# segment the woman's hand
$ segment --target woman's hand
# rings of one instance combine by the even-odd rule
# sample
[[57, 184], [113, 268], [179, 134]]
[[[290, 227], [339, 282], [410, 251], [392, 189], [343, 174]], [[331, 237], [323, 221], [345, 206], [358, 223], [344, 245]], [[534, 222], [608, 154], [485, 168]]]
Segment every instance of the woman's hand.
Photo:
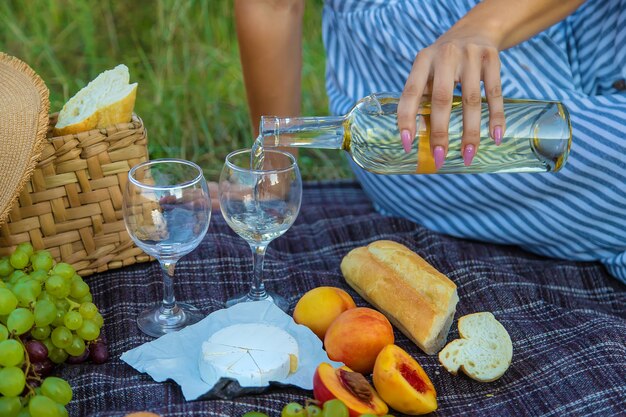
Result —
[[415, 59], [398, 106], [398, 125], [405, 150], [409, 151], [416, 129], [416, 116], [423, 93], [431, 93], [431, 131], [430, 144], [437, 170], [443, 165], [448, 147], [448, 127], [451, 109], [453, 91], [456, 83], [461, 83], [463, 108], [463, 126], [462, 151], [465, 164], [469, 166], [478, 149], [480, 129], [481, 85], [482, 79], [489, 109], [489, 126], [491, 138], [499, 145], [505, 130], [505, 122], [501, 89], [499, 52], [522, 42], [561, 20], [576, 10], [586, 0], [527, 0], [521, 1], [499, 0], [482, 0], [433, 44], [419, 52]]
[[430, 144], [437, 170], [442, 167], [448, 151], [448, 128], [452, 105], [453, 91], [457, 83], [461, 83], [462, 89], [463, 121], [462, 154], [465, 165], [469, 166], [478, 150], [480, 141], [481, 107], [481, 81], [483, 81], [489, 109], [489, 131], [492, 138], [499, 145], [502, 139], [505, 125], [501, 84], [499, 51], [495, 43], [486, 36], [475, 34], [462, 26], [452, 28], [438, 39], [434, 44], [420, 51], [416, 57], [398, 105], [398, 124], [404, 149], [409, 153], [416, 131], [416, 117], [420, 103], [424, 94], [431, 93]]

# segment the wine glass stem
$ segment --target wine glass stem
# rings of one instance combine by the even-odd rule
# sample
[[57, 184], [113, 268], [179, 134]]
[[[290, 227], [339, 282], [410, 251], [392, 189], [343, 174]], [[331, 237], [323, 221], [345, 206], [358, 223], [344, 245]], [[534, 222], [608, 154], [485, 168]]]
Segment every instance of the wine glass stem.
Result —
[[161, 261], [160, 263], [163, 275], [163, 291], [162, 312], [166, 314], [175, 314], [176, 304], [173, 283], [176, 261]]
[[263, 268], [265, 252], [266, 252], [267, 245], [251, 245], [253, 260], [253, 281], [248, 295], [251, 300], [262, 300], [268, 297], [263, 281]]

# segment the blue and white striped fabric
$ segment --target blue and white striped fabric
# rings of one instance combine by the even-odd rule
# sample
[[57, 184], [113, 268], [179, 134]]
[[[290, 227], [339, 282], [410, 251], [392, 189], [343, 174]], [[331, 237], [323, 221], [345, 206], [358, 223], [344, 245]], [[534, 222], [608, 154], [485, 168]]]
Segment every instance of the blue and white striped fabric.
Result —
[[[571, 152], [567, 165], [558, 173], [532, 174], [435, 175], [387, 176], [368, 173], [353, 165], [357, 177], [379, 211], [386, 214], [408, 218], [427, 227], [450, 235], [498, 243], [519, 245], [529, 251], [548, 256], [576, 260], [601, 260], [612, 275], [626, 282], [626, 91], [619, 89], [619, 80], [626, 80], [626, 0], [590, 0], [571, 16], [522, 44], [501, 53], [503, 93], [505, 97], [562, 100], [569, 109], [574, 133]], [[479, 1], [475, 0], [326, 0], [324, 11], [324, 40], [327, 51], [327, 87], [332, 114], [345, 114], [360, 97], [379, 91], [401, 91], [417, 51], [432, 43]]]

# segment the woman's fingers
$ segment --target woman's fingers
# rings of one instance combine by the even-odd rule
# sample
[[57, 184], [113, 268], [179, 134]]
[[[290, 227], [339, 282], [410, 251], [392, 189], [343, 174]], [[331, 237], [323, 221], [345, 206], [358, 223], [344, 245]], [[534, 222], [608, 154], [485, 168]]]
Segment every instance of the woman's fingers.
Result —
[[398, 104], [397, 111], [397, 120], [402, 142], [405, 152], [410, 153], [413, 140], [416, 134], [416, 118], [423, 93], [430, 76], [431, 61], [426, 50], [418, 54], [414, 62]]
[[470, 166], [473, 159], [478, 150], [480, 142], [481, 114], [481, 108], [482, 102], [480, 81], [481, 77], [481, 53], [480, 48], [469, 44], [465, 49], [463, 58], [465, 63], [462, 70], [461, 80], [462, 94], [463, 132], [461, 147], [461, 152], [465, 166]]
[[437, 171], [443, 166], [447, 152], [448, 144], [448, 131], [454, 87], [457, 79], [456, 75], [458, 63], [458, 48], [453, 43], [449, 43], [439, 46], [440, 53], [434, 64], [433, 75], [433, 84], [431, 98], [431, 111], [430, 120], [431, 124], [430, 139], [430, 145]]
[[437, 171], [443, 166], [448, 150], [449, 139], [448, 134], [453, 94], [456, 83], [460, 81], [462, 86], [463, 122], [463, 136], [460, 150], [466, 167], [471, 165], [480, 144], [480, 136], [482, 108], [481, 79], [484, 83], [485, 93], [489, 107], [489, 129], [490, 135], [498, 145], [502, 141], [505, 127], [504, 109], [501, 87], [499, 54], [497, 48], [482, 40], [474, 41], [464, 38], [452, 39], [449, 35], [445, 41], [443, 37], [417, 55], [398, 104], [398, 126], [405, 151], [410, 152], [416, 132], [416, 118], [423, 95], [430, 89], [431, 102], [430, 121], [430, 146]]
[[504, 109], [501, 84], [500, 71], [500, 62], [498, 50], [494, 48], [486, 48], [483, 54], [483, 76], [484, 88], [489, 108], [489, 127], [490, 135], [498, 145], [501, 143], [505, 128], [505, 122]]

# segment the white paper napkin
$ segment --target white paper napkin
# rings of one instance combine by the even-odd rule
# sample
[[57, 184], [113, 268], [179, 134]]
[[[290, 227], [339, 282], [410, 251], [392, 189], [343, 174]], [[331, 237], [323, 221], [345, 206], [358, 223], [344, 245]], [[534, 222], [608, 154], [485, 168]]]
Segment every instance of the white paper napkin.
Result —
[[322, 347], [322, 342], [309, 328], [295, 323], [292, 318], [269, 301], [239, 303], [229, 308], [215, 311], [199, 322], [176, 332], [167, 334], [155, 340], [123, 353], [120, 359], [141, 372], [149, 374], [155, 381], [160, 382], [170, 379], [179, 384], [186, 400], [194, 400], [205, 397], [231, 398], [238, 395], [261, 392], [268, 387], [240, 387], [236, 381], [224, 378], [207, 383], [201, 379], [198, 366], [202, 343], [218, 330], [235, 324], [250, 323], [262, 323], [276, 326], [286, 331], [297, 341], [299, 350], [299, 362], [297, 371], [283, 380], [274, 382], [286, 385], [293, 385], [308, 390], [312, 390], [314, 373], [318, 365], [323, 362], [331, 363], [335, 367], [342, 365], [329, 359]]

